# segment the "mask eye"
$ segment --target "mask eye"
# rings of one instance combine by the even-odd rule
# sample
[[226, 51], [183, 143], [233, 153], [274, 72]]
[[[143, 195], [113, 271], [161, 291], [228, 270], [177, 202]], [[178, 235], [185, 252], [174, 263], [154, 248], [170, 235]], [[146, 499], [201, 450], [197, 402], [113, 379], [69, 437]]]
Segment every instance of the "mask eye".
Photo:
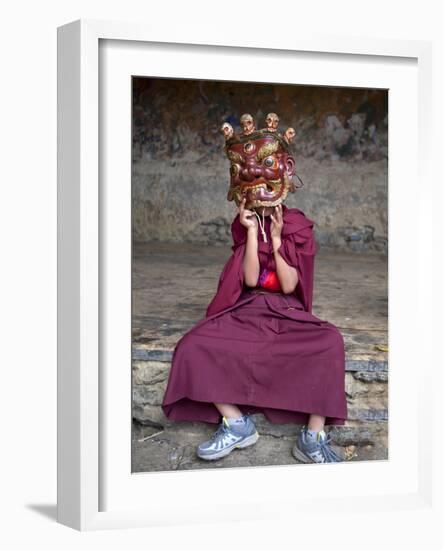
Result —
[[274, 164], [274, 160], [273, 157], [268, 157], [264, 159], [263, 163], [267, 168], [271, 168]]
[[239, 172], [239, 168], [237, 164], [232, 164], [230, 168], [231, 177], [232, 176], [236, 176]]

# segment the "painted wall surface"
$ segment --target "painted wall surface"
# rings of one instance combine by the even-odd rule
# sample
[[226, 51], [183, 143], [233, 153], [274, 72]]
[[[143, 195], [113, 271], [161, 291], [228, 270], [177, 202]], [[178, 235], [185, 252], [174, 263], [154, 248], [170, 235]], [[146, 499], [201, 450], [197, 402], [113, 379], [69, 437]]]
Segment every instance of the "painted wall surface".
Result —
[[318, 245], [365, 252], [387, 252], [388, 216], [387, 204], [388, 186], [388, 123], [387, 90], [344, 88], [161, 79], [133, 78], [133, 235], [135, 241], [151, 241], [198, 242], [215, 245], [230, 243], [230, 224], [237, 211], [235, 204], [226, 200], [229, 183], [229, 162], [223, 152], [224, 139], [219, 131], [222, 122], [228, 121], [238, 130], [240, 117], [245, 111], [253, 115], [258, 127], [263, 127], [266, 114], [275, 111], [280, 117], [280, 132], [291, 126], [297, 131], [294, 149], [298, 173], [305, 185], [295, 193], [289, 194], [285, 205], [302, 209], [314, 222]]

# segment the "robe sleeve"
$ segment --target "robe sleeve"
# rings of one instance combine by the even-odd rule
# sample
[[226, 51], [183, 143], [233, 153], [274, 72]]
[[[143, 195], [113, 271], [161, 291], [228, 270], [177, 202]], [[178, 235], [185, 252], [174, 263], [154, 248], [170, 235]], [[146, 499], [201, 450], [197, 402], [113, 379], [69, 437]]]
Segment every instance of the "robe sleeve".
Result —
[[312, 313], [313, 292], [314, 278], [314, 260], [317, 249], [314, 233], [312, 226], [306, 226], [298, 231], [288, 235], [283, 239], [278, 251], [288, 265], [294, 267], [297, 271], [299, 280], [294, 291], [295, 295], [299, 298], [306, 312]]
[[231, 227], [232, 236], [234, 244], [231, 247], [232, 253], [225, 265], [220, 275], [217, 290], [215, 295], [207, 308], [205, 317], [208, 317], [219, 312], [228, 307], [235, 304], [242, 291], [244, 279], [243, 266], [243, 261], [246, 244], [246, 236], [245, 229], [238, 223], [238, 215]]

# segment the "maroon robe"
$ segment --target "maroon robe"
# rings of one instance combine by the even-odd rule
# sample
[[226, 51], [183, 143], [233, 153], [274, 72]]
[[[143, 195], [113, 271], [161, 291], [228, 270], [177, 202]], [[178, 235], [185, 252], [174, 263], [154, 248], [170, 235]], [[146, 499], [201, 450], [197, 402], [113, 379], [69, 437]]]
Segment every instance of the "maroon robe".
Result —
[[[344, 385], [345, 367], [344, 340], [338, 328], [312, 314], [314, 259], [317, 249], [313, 229], [314, 223], [297, 208], [290, 209], [283, 205], [283, 224], [281, 244], [279, 252], [285, 261], [297, 270], [299, 280], [293, 293], [289, 294], [245, 286], [242, 265], [248, 232], [240, 222], [238, 213], [231, 226], [233, 242], [231, 255], [220, 276], [217, 291], [207, 309], [205, 317], [186, 333], [178, 342], [174, 350], [168, 382], [162, 405], [164, 414], [172, 421], [201, 421], [217, 423], [222, 419], [213, 402], [236, 404], [245, 413], [263, 413], [269, 421], [277, 423], [293, 422], [307, 424], [310, 412], [326, 417], [326, 424], [343, 425], [347, 417], [347, 408]], [[276, 270], [270, 231], [271, 220], [269, 216], [264, 219], [268, 243], [264, 242], [259, 231], [258, 252], [261, 269]]]

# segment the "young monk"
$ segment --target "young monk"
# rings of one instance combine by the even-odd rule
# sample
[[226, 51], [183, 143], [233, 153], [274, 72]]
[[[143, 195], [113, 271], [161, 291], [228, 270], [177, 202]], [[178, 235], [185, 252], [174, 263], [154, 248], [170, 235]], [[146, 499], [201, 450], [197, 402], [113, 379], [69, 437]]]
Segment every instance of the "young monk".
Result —
[[[303, 462], [329, 463], [341, 461], [342, 457], [333, 450], [324, 430], [325, 425], [343, 425], [347, 417], [347, 407], [344, 388], [345, 362], [343, 337], [335, 325], [312, 315], [315, 242], [312, 221], [299, 209], [286, 207], [282, 202], [293, 166], [282, 136], [276, 135], [274, 127], [256, 132], [250, 115], [244, 115], [245, 130], [243, 136], [231, 135], [227, 139], [229, 157], [234, 166], [231, 170], [231, 193], [238, 203], [238, 212], [231, 226], [233, 242], [232, 253], [221, 274], [216, 294], [207, 309], [206, 318], [199, 322], [179, 340], [174, 351], [169, 379], [162, 406], [169, 420], [220, 423], [212, 437], [198, 446], [197, 455], [204, 460], [215, 460], [256, 443], [259, 436], [250, 414], [263, 413], [270, 422], [303, 424], [292, 450], [293, 456]], [[257, 202], [281, 202], [272, 206], [256, 206]], [[272, 114], [269, 125], [274, 124], [276, 114]]]

